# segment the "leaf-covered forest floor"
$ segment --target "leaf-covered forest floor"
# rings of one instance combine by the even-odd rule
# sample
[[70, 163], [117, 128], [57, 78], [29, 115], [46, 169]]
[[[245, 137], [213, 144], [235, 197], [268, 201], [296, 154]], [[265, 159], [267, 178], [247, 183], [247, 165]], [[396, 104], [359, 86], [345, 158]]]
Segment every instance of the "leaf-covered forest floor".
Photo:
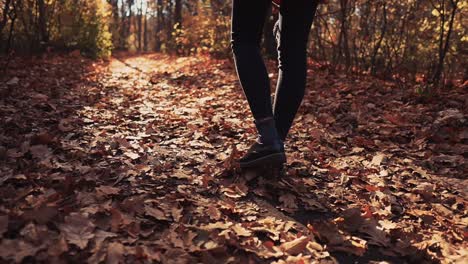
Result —
[[[410, 88], [366, 76], [347, 76], [311, 62], [306, 96], [287, 143], [288, 164], [281, 174], [264, 171], [240, 171], [235, 162], [254, 139], [254, 127], [231, 61], [202, 57], [180, 58], [157, 54], [134, 56], [122, 55], [107, 62], [95, 62], [73, 55], [46, 55], [42, 58], [12, 60], [6, 74], [0, 77], [0, 262], [51, 263], [77, 262], [183, 263], [364, 263], [383, 261], [395, 263], [467, 263], [467, 158], [468, 147], [467, 110], [467, 87], [456, 87], [428, 100], [421, 100]], [[272, 62], [269, 66], [273, 73], [276, 66]]]

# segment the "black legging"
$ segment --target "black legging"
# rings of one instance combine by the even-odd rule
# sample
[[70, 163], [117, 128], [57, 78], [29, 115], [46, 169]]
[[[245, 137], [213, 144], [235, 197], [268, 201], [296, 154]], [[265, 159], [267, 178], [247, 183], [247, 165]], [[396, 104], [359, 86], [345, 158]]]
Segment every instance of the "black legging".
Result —
[[315, 14], [319, 0], [282, 0], [280, 10], [278, 30], [277, 34], [278, 46], [279, 75], [273, 109], [271, 101], [269, 78], [260, 50], [260, 46], [264, 23], [271, 7], [271, 0], [233, 0], [232, 19], [232, 32], [231, 43], [239, 79], [253, 115], [256, 120], [274, 116], [278, 132], [283, 142], [286, 137], [303, 98], [306, 84], [307, 65], [306, 60], [306, 52], [309, 33]]

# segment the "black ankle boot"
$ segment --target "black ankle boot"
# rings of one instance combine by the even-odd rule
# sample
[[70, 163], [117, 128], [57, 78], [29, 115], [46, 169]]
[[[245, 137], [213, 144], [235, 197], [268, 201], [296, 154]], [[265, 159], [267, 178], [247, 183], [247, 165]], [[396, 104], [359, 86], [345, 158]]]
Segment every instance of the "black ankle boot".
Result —
[[250, 148], [247, 152], [239, 161], [241, 168], [245, 168], [258, 167], [268, 165], [277, 166], [279, 167], [286, 163], [286, 156], [284, 150], [284, 145], [278, 134], [276, 127], [275, 122], [273, 118], [265, 118], [267, 119], [257, 120], [255, 122], [259, 136], [254, 144]]

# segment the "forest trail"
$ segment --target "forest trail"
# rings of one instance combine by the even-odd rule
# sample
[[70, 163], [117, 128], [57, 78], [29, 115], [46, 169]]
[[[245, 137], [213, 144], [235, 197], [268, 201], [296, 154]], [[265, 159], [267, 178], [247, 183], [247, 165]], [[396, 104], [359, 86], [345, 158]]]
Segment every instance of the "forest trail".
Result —
[[93, 62], [76, 56], [61, 56], [31, 61], [13, 61], [0, 90], [0, 120], [5, 122], [0, 140], [0, 197], [3, 202], [0, 212], [1, 258], [12, 261], [47, 259], [114, 263], [146, 260], [167, 263], [307, 263], [310, 259], [322, 263], [362, 263], [385, 260], [396, 263], [463, 263], [467, 258], [467, 163], [466, 104], [461, 88], [444, 93], [435, 102], [423, 103], [407, 88], [366, 76], [347, 76], [311, 62], [308, 91], [287, 145], [288, 165], [280, 177], [266, 172], [241, 173], [235, 162], [253, 139], [254, 127], [231, 62], [202, 56], [178, 58], [160, 54], [130, 56], [122, 54], [106, 63]]

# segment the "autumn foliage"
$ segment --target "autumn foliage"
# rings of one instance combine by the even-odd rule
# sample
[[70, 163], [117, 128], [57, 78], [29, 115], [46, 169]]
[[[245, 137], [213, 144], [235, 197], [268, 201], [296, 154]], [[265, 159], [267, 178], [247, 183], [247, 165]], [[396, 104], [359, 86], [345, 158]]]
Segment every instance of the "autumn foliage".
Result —
[[0, 261], [11, 263], [53, 262], [126, 263], [143, 262], [174, 263], [342, 263], [380, 261], [395, 263], [464, 263], [467, 257], [466, 228], [466, 114], [462, 89], [441, 93], [439, 99], [428, 103], [404, 87], [367, 76], [348, 77], [316, 64], [310, 64], [308, 91], [300, 115], [288, 141], [289, 164], [280, 175], [265, 171], [240, 172], [235, 161], [248, 146], [254, 129], [231, 62], [207, 57], [174, 57], [160, 54], [129, 57], [122, 55], [107, 62], [94, 62], [74, 54], [67, 56], [50, 56], [39, 59], [13, 59], [7, 76], [3, 76], [0, 88], [0, 201]]
[[[84, 54], [95, 57], [108, 57], [112, 50], [143, 51], [161, 51], [186, 55], [213, 54], [219, 57], [230, 57], [230, 22], [231, 2], [218, 0], [189, 1], [185, 0], [108, 0], [47, 1], [41, 0], [2, 0], [0, 23], [1, 52], [30, 53], [43, 52], [47, 50], [79, 49]], [[441, 86], [451, 88], [454, 80], [466, 80], [466, 26], [466, 14], [467, 2], [459, 0], [439, 0], [435, 1], [415, 0], [406, 1], [328, 0], [313, 0], [321, 1], [310, 37], [309, 57], [330, 64], [335, 68], [349, 71], [366, 72], [386, 78], [406, 82], [428, 83], [417, 90], [421, 93], [428, 93]], [[276, 57], [273, 28], [278, 16], [278, 8], [274, 7], [265, 24], [265, 53], [271, 57]]]

